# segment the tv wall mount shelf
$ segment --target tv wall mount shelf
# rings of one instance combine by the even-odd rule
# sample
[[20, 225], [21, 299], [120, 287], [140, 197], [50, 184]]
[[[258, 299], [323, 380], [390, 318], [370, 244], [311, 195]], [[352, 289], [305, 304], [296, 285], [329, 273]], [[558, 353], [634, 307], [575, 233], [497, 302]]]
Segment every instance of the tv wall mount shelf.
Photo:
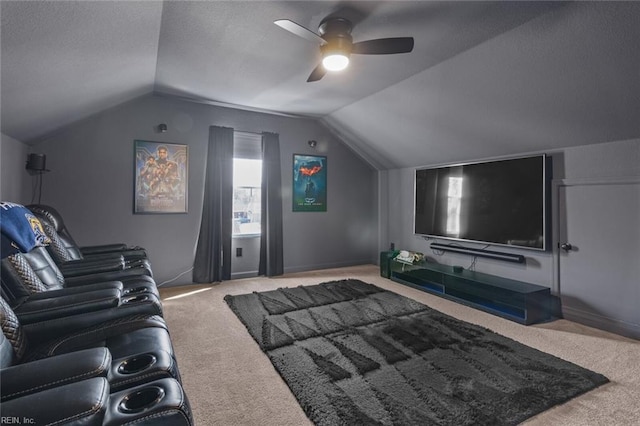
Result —
[[551, 316], [552, 298], [549, 288], [538, 285], [467, 270], [455, 271], [452, 266], [423, 261], [410, 265], [397, 261], [392, 258], [388, 258], [388, 265], [381, 265], [381, 271], [388, 271], [388, 278], [396, 282], [464, 304], [522, 324], [528, 325], [548, 320]]

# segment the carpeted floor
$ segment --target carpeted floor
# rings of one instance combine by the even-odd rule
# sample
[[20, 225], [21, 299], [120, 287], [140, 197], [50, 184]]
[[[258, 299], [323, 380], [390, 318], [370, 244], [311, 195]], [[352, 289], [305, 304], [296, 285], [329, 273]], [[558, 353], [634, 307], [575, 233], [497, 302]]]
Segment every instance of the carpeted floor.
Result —
[[453, 317], [488, 328], [500, 334], [608, 377], [611, 382], [533, 417], [523, 423], [527, 425], [637, 425], [640, 415], [640, 342], [586, 327], [563, 320], [528, 327], [380, 278], [377, 266], [370, 265], [287, 275], [271, 279], [261, 278], [237, 280], [215, 285], [199, 285], [162, 289], [165, 314], [175, 347], [185, 388], [189, 396], [198, 426], [217, 425], [306, 425], [311, 424], [287, 386], [243, 325], [223, 301], [225, 294], [241, 294], [314, 284], [332, 280], [355, 278], [411, 298]]

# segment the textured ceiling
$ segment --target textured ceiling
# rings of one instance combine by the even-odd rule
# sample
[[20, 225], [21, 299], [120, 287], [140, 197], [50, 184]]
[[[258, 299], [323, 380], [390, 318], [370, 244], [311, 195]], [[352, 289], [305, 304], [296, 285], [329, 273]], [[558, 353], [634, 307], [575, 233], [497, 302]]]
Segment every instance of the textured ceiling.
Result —
[[[318, 118], [377, 168], [406, 167], [496, 156], [640, 137], [640, 2], [432, 2], [428, 1], [350, 2], [316, 1], [84, 2], [2, 1], [1, 66], [2, 133], [31, 144], [53, 131], [92, 114], [147, 93], [154, 92], [218, 104]], [[315, 31], [323, 18], [331, 13], [354, 21], [353, 42], [374, 38], [414, 36], [416, 46], [411, 54], [379, 56], [353, 55], [350, 69], [340, 74], [329, 74], [319, 82], [306, 83], [306, 78], [319, 60], [319, 47], [272, 24], [275, 19], [287, 18]]]

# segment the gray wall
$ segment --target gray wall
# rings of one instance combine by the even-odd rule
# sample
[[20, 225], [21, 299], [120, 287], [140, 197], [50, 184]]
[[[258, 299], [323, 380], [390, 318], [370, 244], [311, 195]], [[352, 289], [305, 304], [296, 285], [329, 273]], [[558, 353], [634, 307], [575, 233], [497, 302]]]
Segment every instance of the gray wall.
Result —
[[[260, 236], [243, 236], [241, 237], [233, 237], [232, 242], [232, 248], [231, 255], [232, 257], [231, 278], [235, 279], [258, 276], [260, 245]], [[242, 256], [236, 256], [236, 249], [242, 249]]]
[[[26, 160], [29, 152], [29, 147], [21, 142], [1, 133], [0, 152], [0, 163], [1, 167], [0, 178], [0, 199], [3, 201], [9, 201], [21, 204], [27, 204], [31, 199], [31, 186], [36, 178], [29, 175], [25, 169]], [[46, 184], [46, 175], [44, 182]]]
[[[553, 160], [553, 179], [581, 179], [627, 177], [640, 177], [640, 139], [572, 147], [561, 151], [549, 152]], [[431, 241], [427, 241], [413, 234], [413, 168], [393, 169], [383, 173], [386, 178], [379, 185], [382, 192], [379, 199], [388, 198], [388, 211], [379, 213], [381, 218], [386, 218], [387, 230], [386, 241], [381, 239], [381, 249], [387, 248], [390, 242], [395, 242], [396, 248], [423, 252], [428, 258], [442, 264], [453, 265], [470, 266], [473, 258], [469, 256], [450, 253], [439, 255], [434, 254], [429, 247]], [[554, 259], [551, 251], [541, 252], [500, 247], [498, 250], [525, 255], [527, 259], [526, 265], [514, 264], [479, 257], [475, 266], [477, 271], [546, 286], [552, 288], [554, 281]], [[609, 263], [607, 259], [601, 259], [597, 267], [604, 268]], [[464, 244], [481, 248], [483, 244]], [[639, 223], [630, 223], [629, 226], [639, 227]], [[384, 193], [386, 187], [389, 193]], [[481, 159], [467, 159], [471, 161]]]
[[[252, 132], [270, 131], [280, 134], [284, 225], [284, 272], [298, 271], [375, 262], [377, 239], [377, 183], [375, 171], [315, 120], [286, 117], [187, 102], [167, 97], [145, 96], [98, 114], [69, 127], [38, 144], [34, 149], [47, 154], [48, 176], [41, 202], [56, 206], [79, 244], [85, 245], [116, 241], [144, 246], [148, 250], [157, 283], [169, 281], [173, 284], [189, 283], [201, 215], [203, 184], [209, 125], [219, 125]], [[189, 145], [189, 187], [188, 214], [156, 215], [136, 215], [132, 214], [133, 166], [133, 139], [185, 144]], [[324, 213], [293, 213], [291, 196], [292, 160], [294, 153], [327, 155], [328, 159], [328, 211]], [[167, 133], [157, 133], [156, 126], [162, 122], [168, 125]], [[319, 142], [314, 151], [306, 144], [311, 138]]]

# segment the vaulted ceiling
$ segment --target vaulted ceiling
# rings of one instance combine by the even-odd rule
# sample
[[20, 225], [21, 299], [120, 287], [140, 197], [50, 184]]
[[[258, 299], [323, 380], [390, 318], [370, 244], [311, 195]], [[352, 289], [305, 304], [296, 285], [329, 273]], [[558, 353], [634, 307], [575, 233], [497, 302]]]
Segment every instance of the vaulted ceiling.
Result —
[[[155, 93], [237, 108], [316, 117], [378, 169], [405, 167], [484, 158], [640, 137], [640, 2], [576, 2], [388, 1], [384, 2], [288, 1], [1, 1], [1, 132], [31, 145], [52, 132], [90, 115], [145, 94]], [[413, 36], [416, 44], [412, 53], [395, 55], [353, 55], [350, 67], [340, 74], [327, 74], [321, 81], [306, 83], [307, 77], [320, 60], [319, 46], [273, 25], [275, 19], [287, 18], [313, 31], [328, 14], [348, 18], [354, 23], [353, 42], [376, 38]]]

